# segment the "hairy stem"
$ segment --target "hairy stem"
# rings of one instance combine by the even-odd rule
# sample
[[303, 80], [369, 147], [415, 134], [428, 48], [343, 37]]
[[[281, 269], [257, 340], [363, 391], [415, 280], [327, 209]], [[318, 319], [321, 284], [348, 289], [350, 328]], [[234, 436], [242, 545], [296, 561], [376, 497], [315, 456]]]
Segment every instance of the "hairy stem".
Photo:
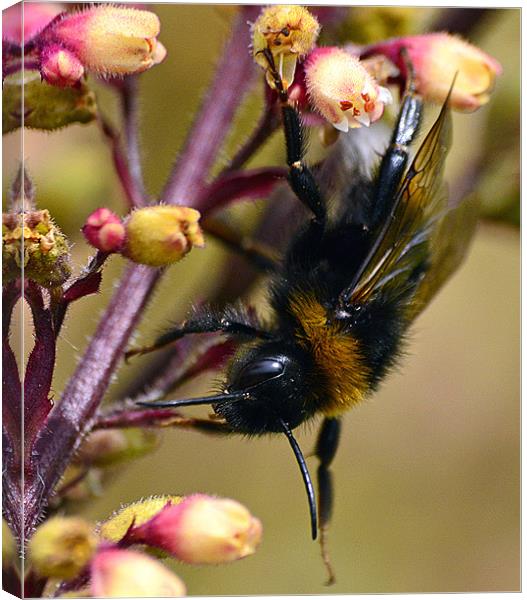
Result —
[[[91, 427], [95, 412], [105, 393], [131, 335], [138, 323], [154, 288], [163, 272], [139, 265], [131, 265], [126, 270], [98, 326], [95, 334], [62, 396], [61, 400], [50, 413], [46, 426], [35, 443], [34, 452], [38, 460], [38, 473], [26, 481], [25, 500], [25, 532], [29, 535], [43, 514], [51, 494], [83, 437]], [[235, 112], [251, 83], [252, 59], [247, 51], [249, 30], [246, 21], [257, 13], [254, 7], [241, 9], [210, 88], [188, 137], [184, 150], [178, 161], [162, 196], [161, 201], [168, 203], [182, 200], [199, 209], [196, 191], [204, 187], [210, 170], [230, 128]]]
[[140, 152], [139, 133], [138, 82], [137, 76], [131, 76], [124, 79], [120, 92], [126, 142], [129, 172], [131, 178], [138, 196], [135, 206], [140, 206], [146, 204], [146, 195], [143, 178]]

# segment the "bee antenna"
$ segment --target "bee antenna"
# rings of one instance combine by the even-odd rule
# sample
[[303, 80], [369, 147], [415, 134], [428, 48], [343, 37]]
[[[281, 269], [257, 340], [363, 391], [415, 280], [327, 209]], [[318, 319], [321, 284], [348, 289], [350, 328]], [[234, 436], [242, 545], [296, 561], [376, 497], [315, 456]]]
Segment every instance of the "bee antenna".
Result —
[[159, 402], [155, 401], [136, 401], [136, 405], [154, 408], [178, 408], [188, 406], [213, 404], [227, 402], [242, 400], [246, 397], [246, 392], [238, 392], [236, 393], [226, 393], [213, 396], [195, 398], [185, 399], [179, 399], [163, 401]]
[[308, 498], [311, 521], [311, 529], [312, 539], [316, 541], [317, 535], [317, 512], [314, 488], [307, 466], [305, 459], [302, 452], [287, 423], [280, 419], [280, 423], [293, 451], [301, 472]]

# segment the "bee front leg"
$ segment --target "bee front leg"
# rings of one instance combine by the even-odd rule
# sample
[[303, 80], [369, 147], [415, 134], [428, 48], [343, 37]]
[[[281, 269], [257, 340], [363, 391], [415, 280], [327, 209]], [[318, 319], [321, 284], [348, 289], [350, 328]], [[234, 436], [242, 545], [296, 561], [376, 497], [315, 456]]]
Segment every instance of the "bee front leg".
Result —
[[341, 425], [340, 419], [336, 418], [325, 418], [320, 430], [316, 446], [315, 453], [320, 462], [317, 472], [319, 507], [319, 525], [321, 550], [322, 558], [328, 573], [328, 579], [325, 585], [332, 585], [335, 581], [335, 574], [331, 562], [327, 545], [329, 525], [332, 513], [334, 492], [332, 476], [330, 468], [338, 447], [340, 437]]

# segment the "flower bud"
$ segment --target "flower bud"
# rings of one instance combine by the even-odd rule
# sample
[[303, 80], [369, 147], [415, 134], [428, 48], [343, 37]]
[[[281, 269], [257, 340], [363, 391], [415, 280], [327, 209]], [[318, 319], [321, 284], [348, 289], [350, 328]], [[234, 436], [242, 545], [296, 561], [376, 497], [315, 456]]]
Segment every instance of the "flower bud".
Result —
[[177, 597], [184, 596], [186, 592], [185, 586], [181, 579], [165, 567], [158, 561], [134, 550], [112, 549], [99, 550], [91, 564], [91, 581], [90, 585], [91, 595], [97, 597]]
[[113, 212], [106, 208], [99, 208], [92, 213], [87, 219], [85, 225], [81, 228], [86, 239], [91, 245], [100, 250], [106, 252], [117, 252], [122, 248], [125, 238], [125, 228], [120, 218]]
[[459, 38], [446, 33], [432, 33], [428, 34], [398, 38], [368, 48], [368, 55], [383, 53], [405, 74], [406, 69], [401, 51], [404, 47], [415, 71], [415, 89], [428, 101], [442, 103], [446, 97], [457, 72], [457, 76], [450, 100], [451, 107], [456, 110], [470, 112], [475, 110], [489, 101], [496, 77], [502, 73], [502, 67], [496, 60], [478, 48]]
[[132, 530], [132, 539], [164, 550], [180, 560], [192, 564], [216, 564], [238, 560], [254, 553], [261, 539], [262, 529], [260, 521], [251, 515], [246, 508], [234, 500], [215, 498], [201, 494], [196, 494], [187, 497], [177, 505], [168, 504], [156, 515], [142, 525]]
[[82, 64], [76, 56], [68, 50], [56, 45], [50, 45], [41, 53], [40, 67], [40, 71], [43, 78], [50, 84], [60, 87], [69, 87], [78, 83], [84, 74], [84, 69]]
[[64, 283], [71, 273], [69, 246], [66, 238], [52, 220], [48, 209], [23, 212], [9, 213], [3, 213], [3, 274], [6, 280], [14, 279], [20, 276], [20, 267], [24, 264], [24, 276], [47, 288], [51, 288]]
[[106, 540], [112, 542], [118, 542], [124, 537], [132, 524], [138, 526], [146, 522], [161, 511], [167, 504], [176, 505], [182, 501], [184, 497], [178, 496], [164, 495], [162, 496], [152, 497], [128, 505], [123, 507], [117, 511], [108, 519], [99, 525], [98, 530], [99, 535]]
[[200, 216], [199, 212], [191, 208], [176, 206], [159, 205], [152, 207], [142, 208], [134, 211], [125, 224], [126, 230], [126, 243], [123, 254], [133, 261], [137, 263], [153, 266], [166, 266], [178, 261], [195, 246], [202, 247], [204, 243], [203, 235], [198, 223]]
[[[316, 18], [305, 7], [294, 5], [275, 5], [263, 9], [260, 15], [252, 27], [252, 44], [254, 60], [267, 71], [269, 66], [262, 50], [268, 49], [271, 51], [279, 73], [286, 89], [293, 82], [297, 60], [304, 57], [314, 46], [320, 31], [320, 26]], [[272, 79], [268, 79], [269, 84], [273, 87]]]
[[393, 100], [388, 89], [378, 85], [358, 59], [337, 47], [328, 47], [315, 49], [308, 57], [305, 64], [306, 82], [311, 103], [336, 129], [347, 132], [349, 128], [356, 128], [362, 125], [367, 126], [379, 119], [383, 113], [385, 104], [389, 103]]
[[38, 527], [28, 545], [28, 551], [32, 567], [42, 576], [66, 579], [70, 579], [78, 575], [91, 559], [97, 546], [97, 538], [93, 531], [92, 525], [81, 518], [73, 517], [53, 517]]
[[87, 465], [101, 467], [108, 467], [140, 457], [154, 450], [157, 446], [158, 436], [156, 431], [139, 428], [130, 428], [125, 430], [119, 429], [108, 429], [92, 431], [83, 442], [75, 458], [75, 462]]
[[165, 58], [166, 50], [156, 38], [160, 30], [159, 18], [153, 12], [107, 5], [98, 5], [86, 9], [80, 12], [67, 14], [57, 23], [52, 23], [45, 33], [45, 39], [50, 43], [62, 43], [76, 54], [80, 61], [87, 69], [103, 75], [125, 75], [142, 72], [159, 63]]

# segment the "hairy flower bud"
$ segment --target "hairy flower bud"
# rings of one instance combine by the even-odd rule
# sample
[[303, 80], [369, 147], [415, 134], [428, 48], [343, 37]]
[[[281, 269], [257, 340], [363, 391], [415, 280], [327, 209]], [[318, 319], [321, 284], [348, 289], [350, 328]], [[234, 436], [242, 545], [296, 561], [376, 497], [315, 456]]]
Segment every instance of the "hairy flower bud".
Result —
[[182, 501], [184, 497], [178, 496], [164, 495], [148, 498], [128, 505], [121, 508], [105, 521], [99, 525], [98, 532], [102, 538], [111, 542], [118, 542], [123, 538], [132, 524], [138, 526], [146, 522], [161, 511], [168, 503], [175, 505]]
[[201, 494], [195, 494], [187, 497], [177, 505], [169, 503], [156, 515], [142, 525], [132, 530], [132, 539], [164, 550], [178, 559], [191, 564], [218, 564], [240, 559], [253, 554], [261, 539], [262, 531], [261, 523], [243, 506], [234, 500], [217, 498]]
[[[263, 53], [264, 49], [269, 49], [273, 56], [276, 66], [286, 88], [293, 82], [297, 60], [303, 58], [314, 46], [320, 31], [320, 26], [316, 18], [305, 7], [294, 5], [274, 5], [263, 9], [260, 15], [252, 27], [252, 48], [255, 61], [267, 71], [269, 65]], [[273, 86], [272, 79], [268, 78], [268, 82]]]
[[79, 12], [67, 14], [59, 21], [50, 25], [44, 37], [49, 43], [60, 43], [74, 52], [87, 69], [103, 75], [125, 75], [142, 72], [159, 63], [165, 58], [166, 50], [156, 38], [160, 30], [159, 18], [152, 12], [109, 5], [97, 5]]
[[84, 74], [84, 67], [75, 54], [68, 50], [56, 45], [50, 45], [44, 49], [41, 55], [40, 64], [40, 71], [44, 80], [53, 85], [60, 87], [69, 87], [78, 83]]
[[106, 467], [129, 461], [153, 451], [157, 446], [158, 438], [157, 431], [140, 428], [130, 428], [126, 429], [104, 429], [91, 432], [83, 442], [75, 458], [75, 462], [91, 466]]
[[404, 47], [414, 68], [416, 90], [427, 100], [441, 104], [445, 99], [456, 75], [456, 79], [450, 101], [451, 107], [457, 110], [471, 112], [488, 102], [497, 76], [501, 74], [503, 68], [495, 59], [462, 39], [446, 33], [432, 33], [420, 35], [398, 38], [372, 46], [368, 49], [368, 55], [384, 54], [405, 74], [406, 68], [401, 51]]
[[311, 103], [336, 129], [347, 132], [349, 128], [356, 128], [363, 125], [368, 126], [382, 116], [385, 104], [389, 103], [393, 100], [388, 89], [378, 85], [358, 59], [337, 47], [328, 47], [315, 49], [308, 57], [305, 64], [306, 82]]
[[193, 246], [203, 247], [204, 243], [203, 235], [198, 222], [201, 214], [192, 208], [177, 206], [159, 205], [152, 207], [142, 208], [134, 211], [125, 224], [126, 230], [126, 243], [123, 254], [133, 261], [137, 263], [153, 266], [166, 266], [178, 261], [190, 251]]
[[29, 556], [32, 567], [41, 575], [45, 577], [52, 577], [64, 579], [70, 579], [78, 575], [91, 559], [97, 546], [98, 541], [91, 524], [79, 518], [73, 517], [53, 517], [38, 527], [28, 545]]
[[24, 276], [45, 287], [50, 288], [64, 283], [71, 273], [69, 246], [66, 238], [51, 218], [48, 209], [23, 212], [3, 213], [3, 275], [7, 280], [14, 279], [20, 276], [20, 268], [24, 264]]
[[177, 597], [184, 596], [186, 592], [185, 586], [181, 579], [165, 567], [158, 561], [137, 551], [111, 548], [99, 551], [91, 563], [91, 580], [90, 587], [91, 595], [97, 597]]
[[96, 248], [105, 252], [117, 252], [122, 248], [125, 238], [125, 228], [119, 216], [106, 208], [99, 208], [92, 213], [87, 219], [82, 231], [87, 241]]

